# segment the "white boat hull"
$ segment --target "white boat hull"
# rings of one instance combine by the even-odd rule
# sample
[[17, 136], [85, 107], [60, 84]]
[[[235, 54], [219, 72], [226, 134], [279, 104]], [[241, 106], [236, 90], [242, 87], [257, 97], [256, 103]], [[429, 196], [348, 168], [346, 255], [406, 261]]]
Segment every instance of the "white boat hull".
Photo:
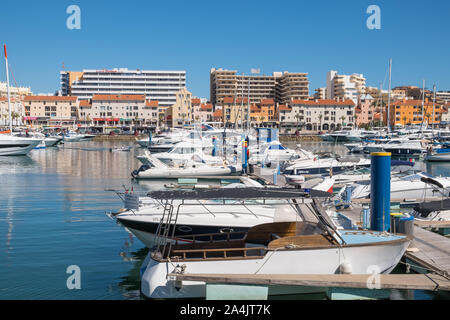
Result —
[[[370, 274], [375, 271], [382, 273], [390, 273], [400, 260], [410, 242], [406, 241], [396, 241], [398, 242], [373, 245], [362, 245], [346, 246], [341, 249], [337, 247], [314, 249], [308, 249], [269, 251], [262, 259], [228, 260], [210, 261], [206, 260], [196, 261], [183, 260], [179, 265], [186, 265], [185, 272], [191, 274], [211, 273], [220, 274], [284, 274], [288, 275], [303, 274], [338, 274], [341, 266], [344, 261], [350, 264], [353, 274]], [[175, 287], [175, 282], [166, 278], [167, 274], [173, 272], [177, 262], [159, 262], [150, 258], [141, 279], [141, 291], [146, 297], [153, 298], [206, 298], [206, 286], [205, 282], [183, 281], [180, 289]], [[292, 293], [292, 287], [285, 287], [290, 292], [284, 292], [282, 286], [273, 287], [269, 286], [269, 294], [287, 294]]]
[[29, 153], [33, 149], [41, 143], [42, 139], [17, 137], [6, 135], [0, 135], [0, 156], [8, 156], [12, 155], [14, 156], [21, 155], [25, 155]]

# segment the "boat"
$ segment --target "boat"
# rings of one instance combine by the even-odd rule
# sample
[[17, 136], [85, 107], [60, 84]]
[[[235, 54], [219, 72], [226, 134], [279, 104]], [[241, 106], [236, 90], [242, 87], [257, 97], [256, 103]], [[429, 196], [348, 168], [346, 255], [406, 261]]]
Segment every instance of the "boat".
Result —
[[130, 146], [125, 146], [123, 147], [115, 147], [108, 149], [112, 152], [122, 151], [127, 152], [131, 150], [133, 148]]
[[26, 155], [34, 148], [41, 143], [43, 139], [31, 137], [19, 137], [12, 134], [13, 133], [11, 117], [10, 99], [9, 84], [9, 75], [7, 54], [6, 45], [4, 45], [5, 63], [6, 68], [7, 88], [7, 95], [9, 115], [10, 122], [9, 123], [9, 130], [5, 133], [0, 133], [0, 156], [5, 156]]
[[324, 175], [330, 173], [330, 170], [333, 174], [345, 171], [347, 171], [353, 168], [370, 167], [371, 162], [370, 159], [358, 158], [322, 158], [316, 157], [313, 159], [307, 159], [299, 160], [295, 161], [286, 167], [282, 172], [283, 175], [291, 176], [293, 175], [316, 174], [320, 174]]
[[146, 162], [139, 169], [132, 172], [132, 177], [136, 179], [152, 179], [175, 178], [198, 176], [202, 177], [211, 176], [220, 176], [235, 175], [241, 172], [243, 166], [239, 165], [211, 165], [201, 161], [186, 160], [183, 164], [179, 165], [170, 166], [153, 156], [147, 151], [144, 157], [140, 158], [141, 162]]
[[[441, 196], [448, 197], [450, 190], [450, 178], [446, 177], [432, 177], [424, 173], [420, 172], [400, 177], [394, 175], [391, 179], [391, 199], [405, 199], [409, 200], [414, 199], [423, 199], [431, 197]], [[370, 181], [360, 181], [360, 182], [348, 185], [351, 189], [351, 198], [354, 199], [370, 198]], [[345, 191], [343, 188], [338, 195], [342, 198], [345, 196]]]
[[271, 141], [270, 143], [264, 144], [255, 145], [249, 148], [250, 159], [247, 161], [251, 164], [256, 164], [264, 162], [265, 164], [275, 162], [294, 160], [300, 158], [300, 154], [295, 151], [285, 147], [278, 141]]
[[[164, 216], [160, 223], [156, 239], [167, 239], [171, 241], [158, 241], [154, 250], [148, 254], [141, 269], [141, 291], [147, 298], [206, 298], [206, 283], [199, 281], [174, 281], [168, 274], [179, 273], [199, 274], [204, 273], [227, 274], [281, 274], [288, 275], [311, 274], [370, 274], [372, 266], [377, 266], [382, 274], [390, 273], [397, 265], [410, 243], [410, 239], [403, 235], [395, 235], [390, 233], [364, 230], [339, 230], [326, 213], [317, 198], [310, 198], [307, 193], [270, 188], [256, 191], [233, 193], [221, 191], [212, 193], [196, 191], [172, 193], [165, 191], [154, 192], [153, 196], [161, 201], [173, 200], [184, 201], [192, 200], [207, 201], [212, 198], [240, 200], [246, 199], [263, 200], [284, 200], [292, 205], [302, 220], [262, 223], [249, 228], [247, 232], [225, 232], [207, 235], [207, 240], [200, 243], [196, 241], [197, 237], [186, 234], [180, 239], [174, 236], [175, 228], [168, 228], [168, 221], [173, 225], [178, 226], [177, 216], [170, 212], [178, 212], [184, 204], [179, 203]], [[292, 293], [293, 288], [289, 286], [269, 286], [267, 295], [278, 295]]]
[[436, 162], [446, 162], [450, 161], [450, 148], [444, 147], [446, 148], [438, 148], [434, 149], [430, 147], [427, 151], [427, 152], [424, 159], [425, 161]]
[[42, 142], [42, 139], [29, 137], [18, 137], [13, 135], [5, 134], [0, 134], [0, 156], [7, 156], [26, 155], [37, 146]]
[[443, 198], [440, 200], [424, 202], [415, 205], [412, 211], [408, 213], [408, 215], [414, 217], [415, 220], [424, 221], [450, 221], [450, 198]]
[[[230, 200], [224, 201], [219, 198], [202, 201], [194, 199], [188, 201], [175, 200], [169, 202], [173, 207], [185, 203], [178, 212], [178, 224], [174, 231], [174, 236], [180, 238], [187, 234], [195, 235], [199, 242], [209, 238], [202, 235], [211, 233], [236, 232], [246, 231], [251, 227], [258, 224], [277, 221], [297, 221], [301, 218], [288, 202], [281, 200], [267, 200], [261, 199], [257, 200]], [[110, 215], [149, 248], [154, 247], [160, 221], [167, 213], [165, 207], [167, 202], [157, 199], [156, 191], [152, 191], [144, 196], [129, 193], [121, 195], [124, 203], [124, 208]], [[265, 190], [262, 186], [256, 186], [252, 183], [245, 182], [220, 188], [194, 188], [193, 190], [204, 193], [225, 192], [233, 194], [239, 194], [245, 190], [245, 194], [253, 193], [260, 189]], [[290, 188], [278, 189], [279, 192], [299, 192], [302, 191]], [[316, 194], [330, 196], [330, 194], [318, 191], [312, 191]], [[172, 192], [189, 192], [189, 190], [176, 190]]]

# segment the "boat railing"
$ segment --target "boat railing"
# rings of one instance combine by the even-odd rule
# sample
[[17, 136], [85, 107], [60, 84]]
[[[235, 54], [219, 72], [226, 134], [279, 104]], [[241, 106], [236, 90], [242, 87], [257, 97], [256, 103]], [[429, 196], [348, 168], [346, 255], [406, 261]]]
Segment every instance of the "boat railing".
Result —
[[[241, 259], [246, 258], [255, 259], [259, 259], [263, 257], [267, 250], [267, 247], [244, 247], [242, 248], [237, 248], [215, 249], [197, 249], [177, 250], [173, 250], [173, 255], [181, 254], [180, 259], [184, 260], [193, 259], [199, 259], [203, 260], [212, 259], [233, 259], [237, 258]], [[177, 256], [172, 256], [171, 259], [177, 258]], [[249, 254], [249, 252], [254, 252], [257, 254]]]

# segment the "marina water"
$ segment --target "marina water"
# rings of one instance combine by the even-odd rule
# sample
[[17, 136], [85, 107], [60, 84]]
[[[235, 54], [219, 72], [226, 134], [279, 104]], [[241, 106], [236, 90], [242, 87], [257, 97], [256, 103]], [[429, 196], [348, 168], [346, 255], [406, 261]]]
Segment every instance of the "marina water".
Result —
[[[115, 193], [104, 189], [124, 190], [124, 186], [139, 191], [162, 187], [165, 181], [136, 185], [130, 181], [130, 172], [141, 165], [135, 157], [143, 151], [132, 142], [91, 141], [68, 143], [64, 146], [31, 151], [29, 156], [11, 157], [0, 157], [0, 271], [0, 299], [140, 299], [139, 288], [140, 284], [139, 267], [147, 251], [143, 244], [105, 214], [122, 208], [122, 202]], [[346, 151], [346, 146], [323, 142], [304, 142], [301, 147], [314, 152], [326, 151], [344, 155]], [[418, 168], [434, 175], [450, 176], [450, 164], [417, 164]], [[69, 289], [67, 283], [72, 274], [66, 272], [69, 266], [78, 266], [81, 273], [80, 289]], [[439, 295], [421, 291], [416, 291], [406, 297], [410, 299], [439, 299]], [[112, 146], [136, 146], [129, 152], [109, 152]], [[310, 299], [322, 299], [326, 297], [317, 295], [303, 298]], [[405, 294], [400, 292], [398, 298], [406, 298]]]

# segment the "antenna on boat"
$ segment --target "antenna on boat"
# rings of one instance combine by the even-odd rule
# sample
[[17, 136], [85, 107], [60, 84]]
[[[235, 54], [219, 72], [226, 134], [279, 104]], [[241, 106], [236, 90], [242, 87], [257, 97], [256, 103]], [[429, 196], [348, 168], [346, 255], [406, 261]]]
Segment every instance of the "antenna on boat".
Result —
[[6, 74], [7, 92], [8, 105], [9, 115], [9, 126], [10, 134], [12, 134], [12, 127], [11, 112], [10, 97], [9, 78], [9, 73], [8, 64], [7, 53], [6, 44], [4, 44], [5, 66], [6, 64]]

